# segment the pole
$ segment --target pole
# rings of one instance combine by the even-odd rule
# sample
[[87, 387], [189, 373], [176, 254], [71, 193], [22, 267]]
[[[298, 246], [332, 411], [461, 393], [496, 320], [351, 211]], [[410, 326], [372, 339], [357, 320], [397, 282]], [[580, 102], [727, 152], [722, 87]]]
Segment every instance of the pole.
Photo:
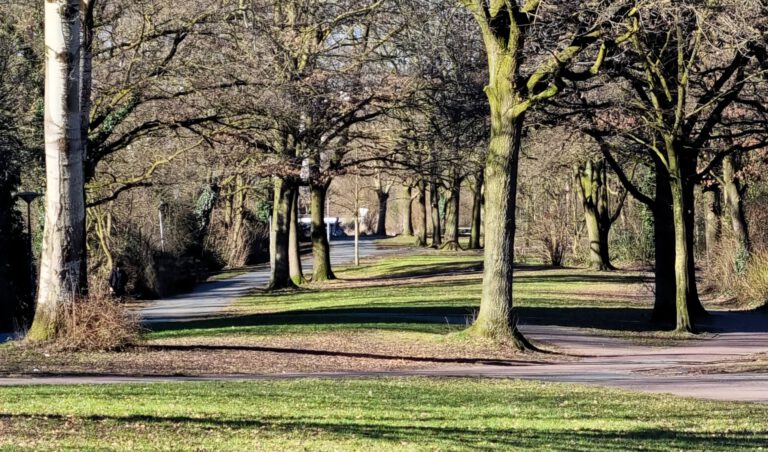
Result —
[[355, 226], [354, 256], [354, 265], [359, 267], [360, 263], [359, 241], [360, 235], [360, 218], [359, 211], [360, 213], [359, 204], [359, 172], [355, 179], [355, 204], [354, 208]]
[[327, 237], [328, 242], [330, 243], [331, 239], [331, 235], [330, 224], [326, 222], [325, 218], [330, 218], [330, 189], [327, 189], [326, 192], [326, 201], [325, 199], [326, 204], [325, 213], [323, 221], [325, 222]]
[[160, 242], [161, 250], [164, 254], [165, 250], [164, 237], [164, 223], [163, 210], [164, 204], [160, 204], [160, 205], [158, 209], [159, 218], [160, 238]]
[[269, 243], [270, 265], [270, 271], [274, 272], [275, 266], [276, 241], [275, 227], [273, 223], [273, 217], [270, 215], [268, 220], [269, 224]]

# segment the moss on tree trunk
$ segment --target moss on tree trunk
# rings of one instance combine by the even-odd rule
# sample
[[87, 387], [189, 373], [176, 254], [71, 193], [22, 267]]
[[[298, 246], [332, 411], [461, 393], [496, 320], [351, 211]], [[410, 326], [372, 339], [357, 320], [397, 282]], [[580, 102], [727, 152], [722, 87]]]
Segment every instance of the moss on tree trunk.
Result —
[[294, 284], [299, 285], [306, 283], [302, 268], [300, 242], [301, 232], [299, 228], [298, 209], [298, 202], [299, 194], [298, 190], [294, 190], [290, 211], [289, 232], [289, 265], [290, 277]]
[[314, 184], [311, 187], [311, 214], [312, 228], [311, 232], [313, 261], [313, 282], [333, 280], [335, 276], [332, 270], [330, 255], [330, 245], [328, 239], [327, 226], [325, 222], [325, 207], [328, 185]]
[[291, 211], [293, 204], [293, 200], [296, 189], [295, 185], [289, 181], [275, 176], [274, 181], [274, 199], [272, 225], [273, 242], [271, 247], [273, 264], [271, 278], [268, 289], [273, 290], [296, 287], [291, 279], [289, 261], [289, 240]]

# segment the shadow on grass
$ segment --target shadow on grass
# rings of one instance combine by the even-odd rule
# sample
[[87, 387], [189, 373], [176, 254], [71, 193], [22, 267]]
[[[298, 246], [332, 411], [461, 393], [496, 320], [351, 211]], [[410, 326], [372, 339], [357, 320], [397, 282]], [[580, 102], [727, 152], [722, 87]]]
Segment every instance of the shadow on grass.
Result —
[[[152, 331], [159, 332], [181, 330], [198, 330], [264, 326], [360, 324], [362, 328], [370, 324], [446, 324], [454, 326], [467, 326], [476, 313], [476, 306], [469, 306], [451, 307], [368, 307], [354, 306], [342, 308], [312, 310], [224, 317], [190, 322], [159, 324], [152, 325]], [[658, 329], [660, 325], [650, 323], [650, 309], [637, 308], [547, 307], [518, 307], [516, 311], [522, 324], [589, 328], [631, 331], [650, 331]]]
[[446, 263], [425, 265], [424, 263], [417, 263], [409, 265], [395, 265], [392, 270], [383, 275], [360, 277], [362, 278], [340, 278], [346, 281], [369, 281], [401, 279], [420, 279], [438, 276], [453, 276], [475, 274], [479, 274], [482, 270], [483, 266], [481, 262], [465, 262], [463, 263]]
[[540, 364], [546, 363], [543, 361], [503, 359], [475, 358], [452, 358], [424, 357], [367, 353], [333, 351], [299, 348], [269, 347], [265, 346], [239, 345], [146, 345], [140, 347], [145, 350], [162, 352], [175, 351], [180, 352], [203, 351], [238, 351], [285, 354], [290, 355], [301, 355], [356, 358], [361, 359], [370, 359], [391, 361], [396, 360], [440, 364], [469, 364], [474, 365], [478, 364], [500, 366], [520, 366]]
[[[478, 309], [473, 304], [464, 306], [388, 307], [352, 306], [343, 308], [323, 309], [222, 317], [188, 322], [178, 322], [150, 325], [153, 332], [169, 332], [183, 330], [219, 330], [232, 329], [233, 334], [238, 328], [259, 327], [345, 325], [358, 326], [362, 329], [375, 327], [386, 329], [386, 325], [391, 324], [394, 330], [435, 332], [435, 325], [448, 326], [447, 331], [454, 331], [470, 324]], [[672, 330], [675, 325], [650, 322], [652, 309], [636, 307], [517, 307], [516, 312], [522, 325], [555, 326], [631, 332], [644, 332]], [[752, 311], [748, 312], [715, 312], [712, 317], [698, 323], [702, 332], [731, 333], [768, 333], [768, 315], [764, 312]]]
[[[495, 427], [491, 425], [499, 420], [490, 415], [482, 428], [472, 426], [456, 426], [462, 419], [429, 416], [424, 419], [416, 419], [406, 424], [398, 423], [390, 424], [388, 419], [356, 417], [325, 419], [298, 412], [288, 416], [260, 416], [256, 419], [242, 417], [229, 419], [213, 416], [98, 415], [65, 416], [58, 414], [16, 414], [0, 413], [0, 421], [7, 421], [40, 424], [43, 415], [46, 422], [34, 428], [39, 430], [49, 424], [65, 424], [75, 418], [90, 424], [98, 433], [100, 424], [108, 432], [111, 425], [119, 424], [129, 431], [139, 426], [143, 429], [167, 429], [187, 436], [186, 441], [201, 440], [209, 428], [227, 428], [233, 433], [246, 433], [250, 436], [258, 430], [307, 438], [324, 438], [318, 435], [326, 434], [335, 441], [366, 439], [384, 441], [394, 444], [435, 445], [452, 448], [500, 447], [516, 449], [529, 448], [618, 451], [643, 448], [666, 450], [670, 448], [681, 448], [693, 450], [722, 450], [762, 448], [768, 440], [767, 431], [690, 432], [683, 429], [638, 427], [627, 430], [550, 428], [540, 429], [522, 426], [514, 428]], [[439, 421], [442, 426], [428, 425]]]

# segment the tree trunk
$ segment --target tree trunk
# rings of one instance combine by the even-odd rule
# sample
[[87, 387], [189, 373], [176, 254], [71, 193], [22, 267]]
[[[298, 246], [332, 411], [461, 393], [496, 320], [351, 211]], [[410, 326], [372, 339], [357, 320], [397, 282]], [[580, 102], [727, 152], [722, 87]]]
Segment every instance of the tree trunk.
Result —
[[325, 220], [326, 213], [325, 208], [328, 185], [314, 184], [311, 187], [311, 209], [312, 229], [311, 234], [313, 258], [313, 282], [333, 280], [335, 276], [332, 270], [330, 255], [330, 245], [328, 240], [327, 227]]
[[652, 321], [662, 323], [675, 323], [675, 272], [674, 223], [672, 217], [672, 207], [669, 177], [661, 163], [657, 161], [656, 176], [656, 189], [655, 204], [653, 209], [654, 221], [654, 238], [655, 260], [654, 272], [655, 278], [655, 300]]
[[230, 268], [235, 268], [245, 266], [248, 256], [248, 246], [247, 239], [244, 235], [245, 225], [245, 211], [247, 196], [245, 185], [242, 175], [237, 175], [234, 179], [234, 185], [233, 192], [227, 201], [228, 252], [227, 265]]
[[80, 100], [81, 95], [80, 52], [80, 16], [81, 0], [50, 0], [45, 3], [45, 34], [46, 56], [45, 103], [46, 212], [37, 305], [34, 321], [28, 335], [29, 340], [46, 340], [54, 337], [58, 327], [57, 313], [61, 304], [72, 301], [87, 286], [85, 240], [84, 153], [82, 138]]
[[721, 214], [722, 210], [721, 203], [721, 191], [719, 185], [713, 185], [704, 191], [706, 209], [705, 220], [705, 238], [707, 263], [710, 268], [712, 267], [716, 247], [720, 240], [721, 230]]
[[272, 255], [271, 259], [273, 263], [271, 278], [268, 289], [272, 290], [288, 288], [296, 287], [291, 279], [289, 263], [289, 241], [291, 214], [296, 188], [292, 182], [274, 177], [274, 201], [272, 221]]
[[432, 233], [432, 248], [440, 248], [442, 245], [442, 233], [439, 208], [439, 195], [437, 182], [434, 179], [430, 184], [430, 203], [431, 207]]
[[601, 230], [598, 219], [597, 214], [593, 209], [586, 207], [584, 213], [589, 243], [589, 258], [590, 268], [600, 271], [606, 271], [610, 269], [610, 264], [604, 259], [605, 253], [605, 248], [607, 248], [607, 243], [604, 243]]
[[482, 249], [481, 238], [482, 215], [483, 203], [483, 191], [484, 179], [483, 172], [480, 172], [476, 177], [476, 181], [473, 199], [472, 222], [470, 236], [469, 249], [477, 250]]
[[389, 192], [380, 190], [377, 191], [378, 207], [378, 215], [376, 233], [377, 236], [383, 236], [387, 236], [386, 225], [387, 212], [388, 208]]
[[419, 182], [419, 191], [417, 199], [418, 210], [420, 214], [420, 226], [418, 231], [417, 246], [426, 247], [427, 243], [428, 216], [426, 198], [426, 184], [423, 180]]
[[299, 191], [295, 190], [293, 195], [291, 208], [290, 212], [291, 216], [289, 226], [289, 268], [291, 280], [297, 285], [305, 284], [306, 280], [303, 273], [300, 248], [300, 238], [301, 232], [299, 228], [298, 205]]
[[412, 211], [413, 198], [412, 194], [413, 188], [409, 185], [404, 187], [403, 210], [403, 236], [410, 237], [414, 236], [413, 220]]
[[608, 246], [608, 238], [613, 221], [608, 200], [607, 173], [604, 161], [588, 161], [584, 166], [579, 165], [574, 168], [575, 181], [581, 200], [589, 242], [589, 262], [591, 268], [600, 271], [607, 271], [615, 269], [610, 262], [610, 258]]
[[748, 226], [744, 209], [742, 196], [743, 190], [739, 174], [738, 174], [741, 169], [737, 158], [733, 156], [728, 156], [723, 161], [724, 197], [726, 209], [731, 220], [732, 227], [737, 244], [739, 248], [739, 253], [748, 257], [751, 252], [751, 246], [749, 237]]
[[688, 285], [687, 289], [686, 302], [690, 314], [694, 320], [708, 315], [702, 304], [698, 291], [695, 255], [695, 225], [696, 221], [695, 212], [695, 183], [690, 182], [689, 176], [697, 173], [696, 160], [691, 161], [686, 161], [683, 171], [683, 182], [684, 216], [686, 223], [686, 237], [688, 253], [687, 256]]
[[459, 218], [461, 182], [459, 178], [454, 178], [448, 193], [449, 196], [446, 205], [446, 220], [445, 234], [443, 248], [449, 249], [455, 251], [460, 249], [459, 240]]
[[501, 102], [498, 97], [501, 93], [488, 90], [492, 108], [492, 131], [485, 177], [486, 189], [485, 244], [483, 282], [480, 310], [477, 318], [472, 327], [472, 331], [477, 334], [503, 341], [509, 341], [518, 348], [523, 349], [529, 346], [517, 330], [516, 319], [513, 310], [513, 274], [517, 180], [523, 120], [522, 116], [510, 121], [504, 114], [509, 108], [506, 102]]
[[667, 143], [669, 171], [673, 210], [673, 219], [675, 235], [675, 295], [676, 317], [676, 332], [694, 332], [694, 327], [688, 307], [688, 297], [691, 290], [690, 267], [689, 255], [692, 251], [689, 247], [689, 241], [688, 237], [691, 233], [686, 215], [687, 206], [685, 193], [682, 167], [677, 150], [673, 148], [673, 144]]

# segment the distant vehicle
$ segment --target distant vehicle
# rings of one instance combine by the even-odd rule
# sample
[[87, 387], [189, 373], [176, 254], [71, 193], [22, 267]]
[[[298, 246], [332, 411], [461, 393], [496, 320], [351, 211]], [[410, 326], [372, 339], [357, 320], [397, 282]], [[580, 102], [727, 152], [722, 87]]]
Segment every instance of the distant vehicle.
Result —
[[[325, 222], [331, 237], [336, 238], [345, 236], [340, 219], [337, 217], [326, 217]], [[306, 216], [299, 218], [299, 225], [301, 230], [302, 238], [306, 240], [311, 239], [311, 217]]]
[[459, 236], [470, 236], [471, 234], [471, 227], [459, 227], [458, 232]]

